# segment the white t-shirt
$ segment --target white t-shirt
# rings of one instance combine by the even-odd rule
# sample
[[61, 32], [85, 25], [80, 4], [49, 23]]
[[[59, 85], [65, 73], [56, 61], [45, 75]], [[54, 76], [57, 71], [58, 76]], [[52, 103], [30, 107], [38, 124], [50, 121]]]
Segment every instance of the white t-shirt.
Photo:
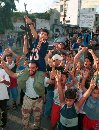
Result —
[[[7, 92], [7, 87], [8, 87], [10, 86], [3, 84], [5, 83], [0, 83], [0, 100], [9, 99], [8, 90]], [[5, 71], [4, 69], [0, 68], [0, 81], [4, 80], [5, 78], [5, 80], [10, 82], [10, 80], [9, 76]]]
[[[26, 82], [26, 90], [25, 95], [26, 95], [31, 98], [35, 98], [40, 96], [36, 93], [36, 92], [33, 87], [34, 79], [34, 78], [29, 77], [27, 81]], [[44, 84], [45, 88], [46, 87], [49, 85], [47, 84], [46, 83], [48, 79], [49, 78], [45, 77]]]
[[58, 89], [57, 87], [55, 90], [54, 88], [54, 97], [53, 100], [54, 98], [54, 103], [60, 106], [60, 102]]

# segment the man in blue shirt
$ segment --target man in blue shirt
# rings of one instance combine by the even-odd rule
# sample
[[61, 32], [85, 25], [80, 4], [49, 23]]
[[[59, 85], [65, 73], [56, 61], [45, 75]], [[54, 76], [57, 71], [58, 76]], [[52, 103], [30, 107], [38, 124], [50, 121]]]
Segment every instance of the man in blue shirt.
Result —
[[80, 45], [81, 47], [81, 40], [79, 39], [77, 39], [77, 42], [73, 43], [72, 48], [71, 46], [71, 50], [75, 51], [73, 52], [78, 52], [79, 48]]
[[86, 46], [88, 46], [91, 39], [91, 36], [88, 30], [85, 34], [84, 32], [84, 46], [88, 47]]

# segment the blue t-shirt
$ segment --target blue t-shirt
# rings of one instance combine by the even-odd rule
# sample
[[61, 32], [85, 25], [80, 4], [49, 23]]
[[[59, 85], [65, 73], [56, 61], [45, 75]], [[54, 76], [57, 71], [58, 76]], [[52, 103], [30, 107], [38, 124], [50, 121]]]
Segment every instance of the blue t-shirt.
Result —
[[93, 96], [90, 96], [85, 103], [83, 109], [86, 114], [87, 117], [91, 120], [99, 120], [99, 99], [98, 97], [95, 101], [92, 97]]
[[39, 41], [39, 37], [34, 41], [33, 41], [30, 49], [28, 54], [25, 56], [27, 56], [29, 60], [33, 60], [37, 61], [39, 69], [38, 67], [38, 70], [41, 71], [45, 72], [46, 71], [46, 67], [45, 58], [47, 51], [48, 47], [48, 43], [46, 40], [46, 43], [42, 42], [41, 45], [41, 47], [39, 51], [35, 48], [37, 47]]
[[79, 44], [77, 43], [73, 43], [72, 48], [73, 49], [77, 49], [78, 51], [79, 47]]
[[90, 34], [86, 34], [85, 32], [84, 37], [84, 46], [88, 46], [89, 43], [91, 39], [91, 35]]

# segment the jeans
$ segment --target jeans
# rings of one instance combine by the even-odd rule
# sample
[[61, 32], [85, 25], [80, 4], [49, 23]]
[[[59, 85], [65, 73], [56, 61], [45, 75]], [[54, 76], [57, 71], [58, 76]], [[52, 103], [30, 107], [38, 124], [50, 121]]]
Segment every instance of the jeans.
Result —
[[15, 88], [8, 88], [8, 89], [9, 98], [11, 94], [12, 96], [13, 101], [15, 101], [16, 103], [18, 95], [18, 91], [17, 87], [13, 87]]
[[54, 92], [52, 91], [47, 91], [46, 98], [46, 100], [44, 112], [44, 116], [48, 118], [50, 115], [51, 117], [51, 113], [53, 102]]

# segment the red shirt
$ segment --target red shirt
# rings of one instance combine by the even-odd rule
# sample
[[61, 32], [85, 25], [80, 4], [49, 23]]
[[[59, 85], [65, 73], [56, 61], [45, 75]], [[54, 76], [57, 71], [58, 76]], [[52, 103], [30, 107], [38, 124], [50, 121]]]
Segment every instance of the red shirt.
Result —
[[17, 79], [12, 77], [10, 77], [10, 84], [9, 88], [13, 88], [17, 87]]

